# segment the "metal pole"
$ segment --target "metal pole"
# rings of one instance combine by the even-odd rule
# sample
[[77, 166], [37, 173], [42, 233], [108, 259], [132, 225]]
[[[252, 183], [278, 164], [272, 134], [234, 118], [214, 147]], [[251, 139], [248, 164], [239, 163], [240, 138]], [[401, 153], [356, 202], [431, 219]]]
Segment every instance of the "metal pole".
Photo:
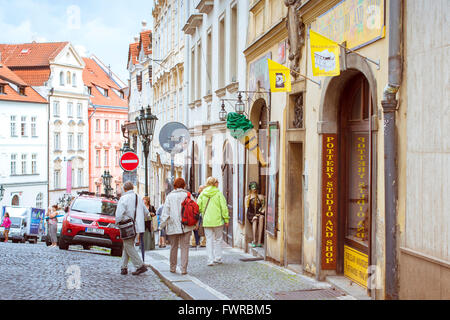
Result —
[[175, 178], [175, 174], [174, 161], [174, 156], [175, 156], [172, 152], [171, 154], [171, 182], [172, 186], [173, 186]]
[[143, 145], [144, 143], [144, 147], [145, 165], [145, 196], [148, 196], [148, 156], [149, 152], [148, 141], [144, 140]]
[[398, 274], [397, 239], [397, 205], [398, 197], [397, 190], [398, 188], [396, 158], [395, 113], [397, 109], [398, 102], [396, 95], [399, 89], [401, 83], [402, 63], [401, 46], [402, 32], [402, 0], [391, 0], [389, 3], [389, 48], [388, 83], [384, 91], [384, 96], [381, 102], [383, 108], [384, 124], [385, 192], [385, 213], [386, 255], [385, 298], [389, 300], [395, 300], [399, 299], [399, 278]]

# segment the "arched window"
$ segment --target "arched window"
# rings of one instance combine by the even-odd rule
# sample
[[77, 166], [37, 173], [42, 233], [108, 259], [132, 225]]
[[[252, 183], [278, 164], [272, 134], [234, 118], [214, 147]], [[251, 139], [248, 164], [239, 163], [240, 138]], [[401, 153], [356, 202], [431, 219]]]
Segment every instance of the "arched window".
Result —
[[70, 85], [71, 83], [71, 74], [68, 70], [67, 72], [67, 84]]
[[61, 70], [60, 75], [60, 85], [63, 86], [64, 86], [64, 74]]
[[76, 75], [74, 72], [72, 75], [72, 83], [73, 87], [76, 87], [77, 86]]
[[43, 208], [43, 195], [42, 193], [38, 193], [38, 195], [36, 197], [36, 208]]

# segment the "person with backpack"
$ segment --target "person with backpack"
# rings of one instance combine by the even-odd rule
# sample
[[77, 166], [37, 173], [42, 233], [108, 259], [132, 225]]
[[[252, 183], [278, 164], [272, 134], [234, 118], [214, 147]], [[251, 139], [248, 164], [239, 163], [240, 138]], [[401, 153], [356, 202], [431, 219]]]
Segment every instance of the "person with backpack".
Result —
[[206, 183], [206, 187], [200, 195], [197, 202], [202, 216], [202, 223], [205, 231], [206, 241], [206, 249], [208, 256], [208, 266], [214, 266], [215, 263], [220, 264], [222, 263], [222, 235], [224, 223], [228, 228], [229, 217], [227, 201], [222, 193], [218, 188], [218, 180], [213, 177], [209, 177]]
[[194, 229], [198, 221], [199, 213], [197, 204], [192, 200], [189, 192], [184, 189], [186, 185], [183, 178], [177, 178], [174, 182], [174, 190], [167, 195], [161, 216], [161, 221], [160, 228], [166, 228], [166, 234], [170, 243], [170, 272], [176, 273], [178, 249], [180, 245], [181, 255], [181, 274], [183, 275], [187, 274], [189, 250], [189, 241], [191, 233]]

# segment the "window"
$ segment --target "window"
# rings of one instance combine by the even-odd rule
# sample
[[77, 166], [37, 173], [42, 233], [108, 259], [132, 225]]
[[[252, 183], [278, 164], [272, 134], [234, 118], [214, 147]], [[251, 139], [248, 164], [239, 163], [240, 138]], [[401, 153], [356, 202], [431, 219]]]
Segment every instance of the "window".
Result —
[[77, 138], [77, 142], [78, 150], [83, 150], [83, 135], [82, 133], [78, 133]]
[[60, 75], [60, 86], [64, 86], [64, 74], [61, 70]]
[[16, 175], [16, 167], [17, 155], [15, 154], [11, 154], [11, 170], [10, 174], [12, 175]]
[[100, 167], [100, 150], [96, 150], [96, 167]]
[[10, 125], [11, 137], [17, 137], [16, 126], [16, 116], [12, 116], [14, 115], [10, 116]]
[[87, 89], [89, 95], [92, 95], [92, 87], [88, 86]]
[[32, 154], [31, 169], [32, 169], [31, 172], [33, 174], [37, 174], [37, 154]]
[[120, 122], [121, 121], [117, 120], [115, 122], [116, 126], [115, 124], [116, 130], [115, 129], [116, 133], [120, 133]]
[[68, 133], [68, 150], [73, 150], [74, 148], [74, 134], [72, 133]]
[[105, 97], [108, 97], [109, 95], [109, 90], [108, 89], [104, 89], [104, 93]]
[[22, 154], [21, 157], [21, 165], [22, 175], [27, 174], [27, 156], [26, 154]]
[[107, 167], [109, 166], [109, 150], [104, 150], [104, 166]]
[[60, 170], [54, 170], [54, 189], [59, 189], [61, 184], [60, 177], [61, 179], [60, 175], [61, 177], [60, 172]]
[[36, 117], [31, 117], [31, 136], [33, 137], [37, 137], [36, 124]]
[[83, 104], [79, 103], [77, 105], [77, 118], [82, 118], [82, 105]]
[[140, 93], [142, 90], [142, 73], [140, 73], [136, 75], [136, 78], [137, 88]]
[[78, 174], [77, 179], [78, 183], [78, 187], [82, 187], [84, 183], [83, 180], [84, 176], [83, 178], [83, 169], [78, 169]]
[[105, 132], [109, 132], [109, 122], [110, 121], [106, 120], [104, 122], [104, 130]]
[[230, 58], [229, 66], [230, 68], [229, 73], [230, 77], [229, 81], [232, 82], [236, 82], [237, 80], [237, 55], [238, 49], [237, 51], [238, 46], [237, 39], [238, 38], [237, 33], [238, 28], [237, 9], [237, 3], [231, 10], [231, 23], [230, 21], [231, 34], [229, 38], [230, 39], [230, 43], [229, 47], [231, 51], [230, 53], [229, 60]]
[[38, 195], [36, 197], [36, 208], [43, 208], [43, 195], [42, 193], [38, 193]]
[[115, 153], [116, 153], [115, 160], [115, 166], [117, 167], [119, 166], [120, 156], [120, 150], [116, 150]]
[[22, 137], [26, 137], [27, 136], [26, 127], [26, 116], [22, 116], [21, 119], [21, 135]]
[[201, 69], [202, 63], [202, 47], [200, 42], [197, 47], [197, 69], [196, 73], [197, 75], [197, 85], [196, 100], [200, 100], [202, 96], [202, 81], [201, 81], [203, 77], [202, 76], [202, 67]]
[[4, 89], [5, 85], [1, 84], [3, 85], [0, 85], [0, 94], [5, 94], [5, 90]]
[[54, 117], [59, 117], [60, 115], [60, 105], [59, 101], [55, 101], [53, 104], [53, 113]]
[[71, 83], [71, 74], [68, 70], [67, 72], [67, 84], [70, 85]]
[[54, 147], [55, 151], [58, 150], [60, 150], [61, 146], [60, 141], [61, 143], [60, 138], [60, 134], [59, 132], [55, 132], [54, 135]]
[[224, 70], [225, 61], [224, 56], [225, 58], [225, 18], [222, 18], [219, 23], [219, 38], [218, 59], [219, 69], [218, 74], [219, 78], [219, 82], [218, 84], [219, 88], [223, 88], [225, 85], [225, 68]]
[[96, 119], [96, 131], [99, 132], [100, 130], [100, 119]]
[[77, 81], [76, 76], [76, 75], [75, 72], [72, 76], [72, 86], [75, 87], [77, 86], [76, 79]]
[[68, 102], [67, 107], [67, 113], [68, 117], [73, 117], [73, 104], [72, 102]]
[[20, 86], [18, 89], [18, 93], [23, 96], [25, 96], [25, 88], [24, 86]]

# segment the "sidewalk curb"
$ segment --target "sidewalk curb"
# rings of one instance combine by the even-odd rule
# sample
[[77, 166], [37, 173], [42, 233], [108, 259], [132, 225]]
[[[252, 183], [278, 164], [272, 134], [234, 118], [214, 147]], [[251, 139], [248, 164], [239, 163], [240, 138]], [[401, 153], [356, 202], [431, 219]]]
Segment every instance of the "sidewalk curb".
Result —
[[156, 260], [150, 257], [146, 257], [147, 263], [145, 263], [173, 292], [185, 300], [224, 300], [224, 297], [217, 295], [203, 287], [198, 284], [200, 281], [191, 276], [187, 275], [182, 275], [178, 273], [172, 273], [170, 272], [168, 264], [162, 261]]

